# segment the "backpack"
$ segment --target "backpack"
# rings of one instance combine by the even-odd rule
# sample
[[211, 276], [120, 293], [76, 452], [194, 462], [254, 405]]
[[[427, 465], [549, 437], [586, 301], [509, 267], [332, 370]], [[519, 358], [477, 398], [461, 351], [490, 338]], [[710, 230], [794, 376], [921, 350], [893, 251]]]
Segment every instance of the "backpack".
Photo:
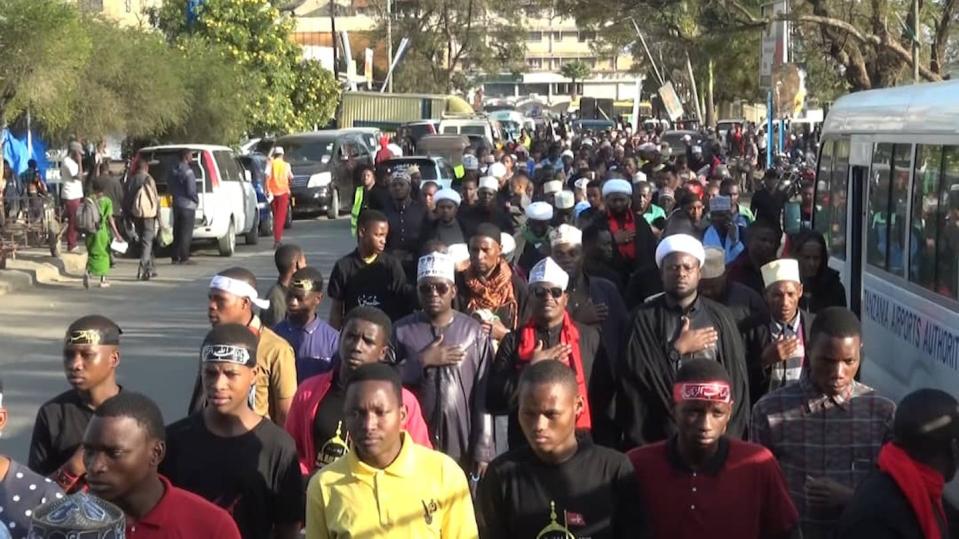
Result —
[[150, 187], [150, 180], [147, 176], [142, 182], [134, 194], [131, 210], [132, 216], [136, 218], [155, 218], [158, 214], [158, 202], [156, 194]]
[[93, 197], [85, 197], [82, 202], [76, 214], [76, 224], [78, 231], [84, 234], [95, 234], [99, 230], [102, 218], [99, 205]]

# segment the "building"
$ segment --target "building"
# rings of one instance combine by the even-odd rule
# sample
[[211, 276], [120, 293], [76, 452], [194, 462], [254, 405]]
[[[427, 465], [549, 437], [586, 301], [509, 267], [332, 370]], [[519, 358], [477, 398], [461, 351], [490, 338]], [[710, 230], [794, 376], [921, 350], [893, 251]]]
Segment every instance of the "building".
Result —
[[163, 0], [74, 0], [81, 11], [104, 16], [117, 22], [122, 25], [135, 26], [148, 24], [146, 10], [153, 7], [158, 7]]
[[629, 73], [633, 63], [631, 53], [620, 51], [611, 55], [603, 55], [594, 48], [595, 32], [580, 29], [574, 19], [557, 15], [554, 11], [533, 6], [521, 7], [522, 23], [527, 30], [526, 43], [526, 63], [527, 71], [518, 77], [508, 75], [492, 76], [484, 85], [484, 97], [519, 97], [536, 96], [552, 105], [568, 103], [573, 93], [572, 81], [561, 74], [562, 66], [573, 61], [582, 61], [594, 71], [584, 81], [576, 81], [576, 95], [617, 100], [632, 100], [636, 92], [637, 75]]
[[[580, 29], [574, 19], [557, 15], [554, 11], [529, 5], [516, 10], [522, 18], [521, 23], [526, 29], [526, 71], [517, 77], [510, 74], [491, 74], [483, 85], [484, 97], [535, 98], [551, 105], [569, 104], [573, 92], [572, 81], [562, 75], [560, 71], [563, 65], [575, 60], [583, 61], [594, 71], [584, 80], [576, 82], [576, 95], [622, 101], [632, 101], [635, 95], [638, 75], [630, 73], [633, 63], [632, 54], [625, 50], [612, 54], [601, 54], [594, 46], [595, 32]], [[385, 35], [375, 35], [378, 28], [380, 15], [367, 0], [299, 0], [292, 12], [296, 19], [296, 40], [310, 53], [315, 49], [317, 57], [331, 56], [331, 28], [330, 7], [334, 6], [337, 32], [349, 32], [353, 58], [359, 58], [363, 47], [374, 48], [374, 63], [378, 71], [385, 71], [386, 65]], [[394, 34], [394, 48], [403, 36]], [[356, 68], [362, 75], [362, 64]]]

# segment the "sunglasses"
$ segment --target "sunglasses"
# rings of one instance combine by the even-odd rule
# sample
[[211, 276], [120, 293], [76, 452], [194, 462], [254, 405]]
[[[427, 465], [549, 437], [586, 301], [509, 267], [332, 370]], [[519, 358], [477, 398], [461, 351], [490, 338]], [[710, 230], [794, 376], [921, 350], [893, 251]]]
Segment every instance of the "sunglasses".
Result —
[[428, 295], [434, 292], [441, 296], [446, 295], [450, 290], [450, 285], [446, 283], [427, 283], [425, 282], [418, 285], [419, 294]]
[[551, 295], [554, 299], [558, 299], [564, 294], [564, 290], [558, 287], [535, 287], [531, 289], [531, 293], [538, 299], [545, 299], [547, 295]]

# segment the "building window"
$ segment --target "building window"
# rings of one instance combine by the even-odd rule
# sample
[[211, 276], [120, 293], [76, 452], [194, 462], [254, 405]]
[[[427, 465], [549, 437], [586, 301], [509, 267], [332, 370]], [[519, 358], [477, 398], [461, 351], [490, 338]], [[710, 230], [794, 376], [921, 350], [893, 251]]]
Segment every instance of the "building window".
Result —
[[543, 39], [543, 33], [541, 32], [529, 32], [528, 34], [527, 41], [532, 42], [541, 42]]
[[562, 39], [562, 32], [552, 32], [552, 37], [553, 41], [561, 41]]
[[543, 65], [543, 58], [527, 58], [526, 60], [527, 66], [533, 69], [542, 69]]
[[585, 42], [595, 40], [595, 32], [578, 32], [578, 42]]

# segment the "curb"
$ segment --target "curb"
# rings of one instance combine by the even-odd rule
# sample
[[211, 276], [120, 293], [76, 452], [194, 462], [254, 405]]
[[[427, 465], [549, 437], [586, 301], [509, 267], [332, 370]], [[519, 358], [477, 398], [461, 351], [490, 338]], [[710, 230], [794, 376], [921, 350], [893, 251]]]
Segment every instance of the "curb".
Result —
[[10, 260], [8, 260], [8, 270], [0, 270], [0, 296], [26, 289], [35, 286], [34, 277], [27, 272], [13, 269], [9, 267]]

